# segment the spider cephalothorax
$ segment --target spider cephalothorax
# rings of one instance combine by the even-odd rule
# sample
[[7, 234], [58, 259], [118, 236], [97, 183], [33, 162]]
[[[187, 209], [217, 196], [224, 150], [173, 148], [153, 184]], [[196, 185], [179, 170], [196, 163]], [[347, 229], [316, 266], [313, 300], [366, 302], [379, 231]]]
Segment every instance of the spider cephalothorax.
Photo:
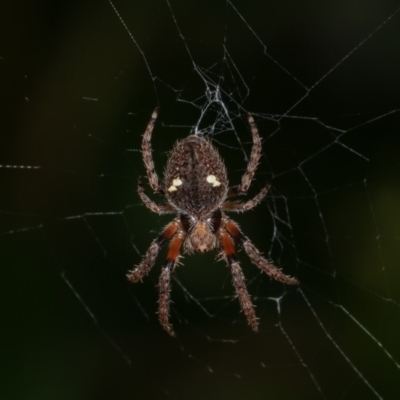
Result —
[[185, 251], [189, 253], [196, 251], [203, 252], [218, 248], [231, 269], [234, 285], [242, 308], [253, 331], [258, 331], [258, 323], [252, 302], [245, 285], [245, 280], [236, 255], [235, 242], [242, 246], [252, 262], [273, 279], [288, 284], [297, 284], [298, 280], [284, 274], [269, 261], [265, 259], [248, 238], [242, 234], [237, 224], [224, 215], [224, 211], [242, 212], [249, 210], [258, 204], [267, 194], [269, 186], [265, 186], [256, 197], [245, 202], [231, 201], [226, 199], [246, 194], [251, 183], [261, 155], [261, 142], [253, 117], [248, 113], [248, 120], [253, 138], [253, 147], [249, 163], [240, 185], [229, 189], [225, 165], [214, 146], [203, 137], [192, 135], [176, 143], [167, 163], [163, 182], [160, 185], [154, 166], [151, 149], [151, 136], [158, 113], [157, 108], [153, 113], [143, 137], [142, 146], [143, 159], [151, 188], [156, 192], [165, 196], [167, 203], [162, 205], [155, 204], [145, 193], [140, 182], [138, 190], [141, 199], [150, 210], [157, 213], [177, 213], [177, 217], [167, 225], [161, 235], [153, 241], [139, 265], [126, 276], [133, 282], [140, 281], [151, 269], [162, 245], [169, 241], [169, 247], [166, 261], [162, 269], [159, 284], [160, 295], [159, 300], [159, 319], [162, 326], [171, 335], [175, 335], [169, 320], [170, 286], [171, 274], [178, 260], [182, 244]]

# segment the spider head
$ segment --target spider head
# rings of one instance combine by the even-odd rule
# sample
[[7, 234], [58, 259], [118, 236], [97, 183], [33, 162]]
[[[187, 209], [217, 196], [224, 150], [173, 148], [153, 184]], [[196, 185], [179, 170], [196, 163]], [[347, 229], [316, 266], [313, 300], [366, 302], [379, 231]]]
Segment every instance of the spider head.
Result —
[[186, 247], [186, 250], [190, 252], [194, 251], [198, 251], [203, 253], [215, 248], [217, 243], [215, 234], [212, 231], [210, 226], [206, 221], [198, 220], [192, 227], [185, 243]]

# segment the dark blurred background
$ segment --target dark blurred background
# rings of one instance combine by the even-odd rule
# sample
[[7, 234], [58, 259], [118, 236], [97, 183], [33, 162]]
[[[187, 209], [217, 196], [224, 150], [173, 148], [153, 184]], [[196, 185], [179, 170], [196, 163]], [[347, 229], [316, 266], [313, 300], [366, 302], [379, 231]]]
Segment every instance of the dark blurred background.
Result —
[[[400, 387], [399, 234], [400, 66], [400, 5], [394, 1], [285, 2], [161, 1], [136, 2], [120, 0], [113, 2], [127, 29], [107, 0], [94, 2], [4, 2], [0, 7], [0, 172], [2, 191], [0, 198], [0, 248], [2, 272], [2, 397], [9, 399], [207, 399], [354, 399], [397, 398]], [[157, 324], [157, 281], [164, 252], [143, 284], [131, 285], [124, 274], [136, 264], [152, 240], [171, 217], [152, 214], [141, 204], [136, 191], [138, 178], [145, 174], [140, 152], [141, 135], [155, 106], [161, 107], [153, 139], [154, 158], [160, 176], [173, 143], [198, 129], [215, 142], [227, 164], [231, 183], [238, 183], [252, 145], [245, 117], [247, 111], [254, 113], [263, 141], [263, 157], [250, 194], [254, 194], [268, 181], [272, 183], [270, 195], [255, 211], [233, 217], [257, 246], [288, 273], [300, 278], [300, 288], [286, 288], [264, 276], [239, 253], [260, 320], [260, 334], [251, 333], [235, 299], [228, 269], [211, 254], [186, 256], [173, 284], [172, 320], [179, 337], [172, 339]]]

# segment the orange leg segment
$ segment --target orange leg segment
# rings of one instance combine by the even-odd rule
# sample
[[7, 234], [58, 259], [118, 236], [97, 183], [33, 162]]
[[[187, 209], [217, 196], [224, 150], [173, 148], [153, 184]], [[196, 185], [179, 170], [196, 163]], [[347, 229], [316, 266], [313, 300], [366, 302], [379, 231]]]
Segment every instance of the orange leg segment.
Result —
[[236, 224], [232, 221], [231, 220], [227, 220], [226, 222], [225, 220], [225, 228], [232, 237], [236, 240], [240, 240], [244, 237], [243, 236], [240, 230]]

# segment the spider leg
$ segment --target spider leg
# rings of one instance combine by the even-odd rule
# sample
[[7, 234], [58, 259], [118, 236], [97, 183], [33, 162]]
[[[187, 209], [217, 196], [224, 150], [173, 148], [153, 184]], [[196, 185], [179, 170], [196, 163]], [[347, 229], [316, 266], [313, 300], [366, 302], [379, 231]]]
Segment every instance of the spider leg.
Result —
[[177, 261], [179, 257], [180, 250], [183, 242], [182, 236], [178, 234], [171, 241], [169, 247], [165, 264], [163, 265], [161, 274], [159, 280], [159, 302], [158, 313], [159, 321], [161, 325], [166, 332], [172, 336], [175, 336], [175, 333], [173, 329], [172, 325], [169, 320], [170, 312], [170, 284], [171, 274]]
[[237, 258], [236, 255], [234, 243], [231, 237], [227, 233], [222, 230], [219, 235], [219, 239], [222, 249], [222, 254], [227, 263], [230, 267], [234, 286], [242, 309], [251, 328], [256, 332], [258, 331], [258, 323], [253, 304], [252, 303], [251, 298], [247, 290], [245, 282], [245, 278]]
[[176, 211], [171, 205], [167, 204], [159, 205], [152, 201], [146, 194], [143, 186], [140, 180], [139, 179], [138, 188], [138, 194], [145, 206], [153, 212], [160, 214], [170, 213], [172, 212], [176, 212]]
[[241, 184], [236, 187], [229, 189], [232, 195], [227, 197], [232, 197], [235, 195], [242, 195], [246, 194], [248, 190], [253, 178], [259, 162], [260, 156], [261, 158], [262, 144], [261, 139], [259, 135], [257, 127], [253, 118], [251, 114], [248, 114], [247, 116], [251, 131], [253, 140], [253, 145], [249, 162], [248, 161], [247, 169], [242, 178]]
[[247, 211], [253, 208], [259, 204], [266, 195], [270, 187], [269, 183], [253, 198], [245, 202], [226, 201], [222, 204], [221, 208], [223, 211], [227, 211], [242, 212]]
[[150, 270], [153, 266], [156, 258], [162, 246], [175, 235], [179, 227], [179, 223], [177, 219], [168, 224], [160, 236], [154, 240], [146, 252], [140, 264], [136, 266], [136, 268], [131, 271], [128, 271], [127, 277], [131, 282], [135, 283], [142, 280], [143, 277], [148, 274]]
[[156, 192], [162, 192], [162, 189], [159, 184], [158, 180], [158, 176], [155, 170], [154, 163], [152, 155], [151, 140], [152, 132], [154, 128], [155, 123], [158, 116], [158, 107], [153, 112], [150, 120], [146, 128], [142, 141], [142, 153], [143, 161], [145, 165], [150, 186]]
[[231, 236], [241, 244], [252, 262], [254, 264], [261, 270], [273, 279], [280, 282], [291, 285], [294, 285], [300, 283], [297, 279], [292, 277], [285, 274], [278, 268], [269, 261], [264, 258], [260, 252], [248, 238], [242, 234], [237, 224], [231, 220], [225, 219], [224, 224], [225, 228]]

